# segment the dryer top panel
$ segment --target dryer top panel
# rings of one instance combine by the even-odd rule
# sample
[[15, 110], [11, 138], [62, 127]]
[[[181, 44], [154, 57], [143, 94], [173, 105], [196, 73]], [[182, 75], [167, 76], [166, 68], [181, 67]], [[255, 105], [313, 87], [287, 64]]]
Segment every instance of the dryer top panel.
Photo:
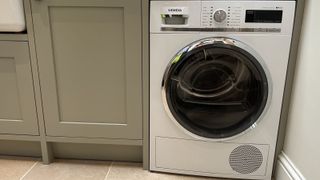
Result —
[[272, 33], [291, 34], [293, 25], [295, 6], [295, 1], [216, 1], [151, 1], [151, 11], [150, 24], [152, 33], [166, 33], [174, 31], [177, 32], [245, 32], [256, 33]]
[[[225, 0], [149, 0], [152, 1], [227, 1]], [[246, 0], [249, 1], [280, 1], [278, 0]], [[282, 0], [285, 1], [297, 1], [295, 0]], [[244, 1], [242, 0], [232, 0], [235, 1]]]

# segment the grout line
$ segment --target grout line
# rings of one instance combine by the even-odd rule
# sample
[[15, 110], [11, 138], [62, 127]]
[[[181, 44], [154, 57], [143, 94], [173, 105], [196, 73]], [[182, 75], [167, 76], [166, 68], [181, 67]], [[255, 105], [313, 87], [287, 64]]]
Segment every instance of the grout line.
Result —
[[21, 180], [28, 174], [29, 174], [29, 171], [30, 173], [32, 169], [37, 165], [39, 161], [36, 161], [26, 172], [20, 179]]
[[107, 172], [105, 177], [104, 180], [107, 180], [107, 178], [109, 174], [111, 169], [114, 162], [115, 161], [112, 161]]

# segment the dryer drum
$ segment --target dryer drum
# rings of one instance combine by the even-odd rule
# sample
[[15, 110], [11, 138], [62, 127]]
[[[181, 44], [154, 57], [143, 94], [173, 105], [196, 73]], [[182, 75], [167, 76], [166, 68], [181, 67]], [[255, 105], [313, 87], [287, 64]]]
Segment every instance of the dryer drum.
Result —
[[255, 57], [245, 50], [231, 44], [221, 42], [213, 41], [215, 43], [203, 43], [196, 47], [186, 48], [177, 56], [169, 66], [164, 77], [163, 84], [167, 106], [176, 121], [183, 127], [189, 131], [197, 135], [208, 138], [226, 138], [234, 136], [243, 132], [252, 126], [258, 120], [266, 105], [268, 94], [268, 82], [264, 70]]

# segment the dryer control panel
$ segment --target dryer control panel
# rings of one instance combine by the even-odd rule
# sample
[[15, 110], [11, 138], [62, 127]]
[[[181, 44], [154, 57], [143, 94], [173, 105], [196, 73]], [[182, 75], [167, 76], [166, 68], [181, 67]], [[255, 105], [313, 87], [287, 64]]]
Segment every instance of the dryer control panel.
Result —
[[283, 18], [284, 5], [276, 3], [260, 2], [261, 3], [256, 2], [252, 3], [247, 1], [245, 2], [207, 1], [202, 1], [201, 12], [201, 27], [206, 28], [218, 28], [222, 31], [238, 31], [261, 32], [280, 32], [282, 24]]
[[290, 33], [293, 24], [295, 4], [295, 1], [151, 1], [151, 31], [160, 28], [160, 32], [173, 31], [193, 31], [216, 32], [249, 32], [282, 33], [280, 32]]

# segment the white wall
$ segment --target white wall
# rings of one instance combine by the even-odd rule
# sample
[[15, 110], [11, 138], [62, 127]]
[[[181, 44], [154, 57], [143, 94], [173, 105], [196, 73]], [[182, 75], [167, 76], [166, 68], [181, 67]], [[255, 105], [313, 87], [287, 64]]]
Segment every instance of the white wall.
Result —
[[298, 55], [294, 86], [289, 116], [283, 153], [280, 157], [277, 176], [277, 180], [297, 179], [320, 180], [320, 0], [306, 0], [300, 45]]

